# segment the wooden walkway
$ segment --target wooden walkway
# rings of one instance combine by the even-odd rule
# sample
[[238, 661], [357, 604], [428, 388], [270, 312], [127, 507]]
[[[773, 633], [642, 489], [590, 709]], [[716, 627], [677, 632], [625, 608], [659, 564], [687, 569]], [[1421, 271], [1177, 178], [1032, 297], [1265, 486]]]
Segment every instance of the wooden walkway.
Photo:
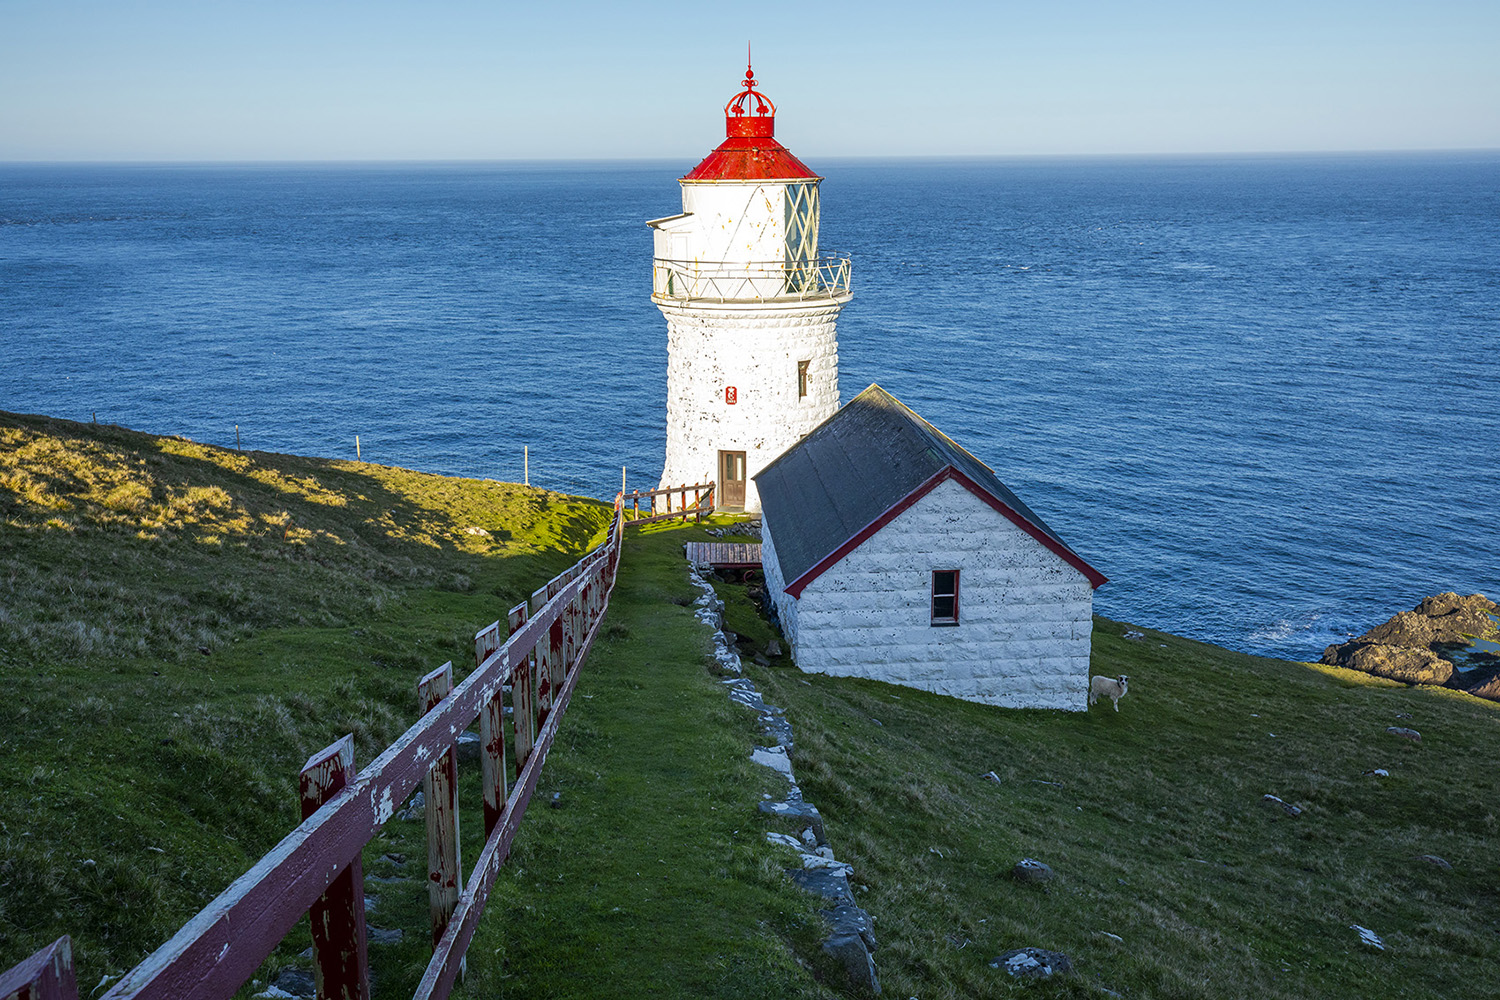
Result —
[[707, 565], [717, 569], [759, 569], [761, 565], [761, 543], [701, 542], [690, 542], [685, 544], [686, 558], [692, 565]]

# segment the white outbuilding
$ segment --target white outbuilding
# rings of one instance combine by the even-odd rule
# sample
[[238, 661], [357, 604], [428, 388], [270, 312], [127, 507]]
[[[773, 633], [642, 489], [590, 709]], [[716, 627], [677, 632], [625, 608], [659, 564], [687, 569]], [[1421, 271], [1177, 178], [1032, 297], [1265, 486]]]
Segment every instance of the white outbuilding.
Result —
[[870, 386], [755, 476], [763, 515], [762, 561], [767, 588], [797, 666], [807, 672], [875, 679], [1003, 707], [1087, 710], [1093, 591], [1107, 579], [1078, 555], [980, 461], [876, 384]]

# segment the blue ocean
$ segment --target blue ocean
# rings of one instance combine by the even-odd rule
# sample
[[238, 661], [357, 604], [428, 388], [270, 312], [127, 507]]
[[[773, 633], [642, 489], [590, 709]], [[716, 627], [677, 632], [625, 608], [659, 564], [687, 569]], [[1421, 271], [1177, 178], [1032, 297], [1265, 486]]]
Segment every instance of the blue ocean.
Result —
[[[1440, 590], [1500, 594], [1500, 153], [1162, 159], [812, 161], [824, 181], [822, 246], [852, 253], [854, 298], [839, 322], [842, 397], [877, 381], [976, 454], [1111, 581], [1096, 594], [1100, 614], [1249, 651], [1303, 660]], [[654, 487], [664, 455], [665, 323], [649, 301], [651, 242], [644, 220], [678, 212], [681, 162], [453, 165], [0, 166], [0, 409], [111, 423], [223, 445], [263, 450], [354, 458], [356, 434], [365, 460], [444, 473], [521, 480], [525, 450], [532, 484], [605, 498], [620, 485]]]

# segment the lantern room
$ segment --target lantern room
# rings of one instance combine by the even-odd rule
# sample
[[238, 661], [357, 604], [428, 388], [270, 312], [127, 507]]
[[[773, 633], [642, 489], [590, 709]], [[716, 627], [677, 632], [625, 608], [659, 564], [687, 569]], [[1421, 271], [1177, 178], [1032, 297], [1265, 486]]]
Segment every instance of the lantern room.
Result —
[[655, 229], [656, 294], [665, 297], [766, 298], [847, 287], [847, 261], [837, 257], [822, 261], [818, 253], [820, 178], [774, 137], [775, 104], [758, 89], [752, 68], [748, 68], [740, 90], [724, 107], [726, 139], [681, 180], [683, 213], [647, 223]]

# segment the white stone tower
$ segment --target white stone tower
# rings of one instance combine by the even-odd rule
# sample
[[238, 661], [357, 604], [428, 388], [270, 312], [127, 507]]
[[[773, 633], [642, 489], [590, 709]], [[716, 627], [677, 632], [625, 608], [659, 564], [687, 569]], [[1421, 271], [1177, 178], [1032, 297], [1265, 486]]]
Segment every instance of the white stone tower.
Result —
[[851, 296], [849, 257], [818, 252], [820, 179], [774, 138], [775, 107], [757, 88], [748, 66], [742, 91], [725, 106], [727, 139], [681, 180], [683, 213], [647, 223], [654, 229], [653, 300], [668, 322], [667, 435], [662, 487], [715, 481], [718, 509], [758, 512], [761, 507], [751, 477], [838, 409], [836, 318]]

